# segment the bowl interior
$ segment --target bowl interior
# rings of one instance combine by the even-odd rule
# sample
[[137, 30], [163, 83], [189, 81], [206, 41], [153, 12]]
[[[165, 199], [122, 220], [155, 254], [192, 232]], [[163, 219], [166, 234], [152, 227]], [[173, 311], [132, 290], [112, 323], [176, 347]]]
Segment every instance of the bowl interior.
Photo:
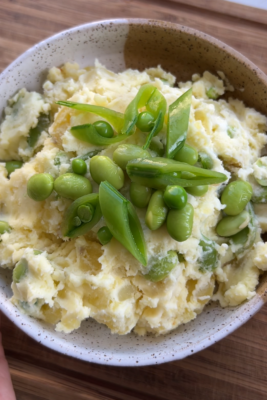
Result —
[[[48, 69], [62, 64], [67, 61], [77, 61], [82, 67], [93, 64], [96, 58], [107, 67], [117, 72], [123, 70], [127, 67], [142, 69], [159, 65], [176, 75], [178, 81], [190, 79], [193, 73], [208, 70], [212, 72], [223, 71], [236, 89], [233, 95], [262, 112], [267, 112], [267, 83], [265, 75], [247, 60], [236, 52], [220, 42], [194, 30], [159, 21], [135, 20], [118, 20], [92, 23], [59, 34], [42, 42], [26, 52], [3, 72], [0, 77], [1, 96], [0, 103], [0, 111], [5, 107], [7, 99], [19, 89], [25, 87], [29, 90], [40, 90]], [[223, 309], [215, 304], [208, 305], [202, 314], [193, 321], [164, 336], [156, 337], [151, 336], [139, 337], [133, 334], [124, 336], [112, 335], [106, 327], [91, 320], [83, 322], [81, 328], [69, 335], [55, 332], [53, 327], [22, 314], [9, 302], [12, 292], [10, 288], [11, 272], [0, 268], [0, 308], [18, 327], [43, 344], [62, 353], [93, 362], [114, 365], [126, 365], [130, 366], [154, 364], [182, 358], [207, 347], [228, 334], [250, 318], [264, 303], [262, 298], [266, 287], [265, 281], [262, 282], [257, 295], [250, 301], [236, 308]]]

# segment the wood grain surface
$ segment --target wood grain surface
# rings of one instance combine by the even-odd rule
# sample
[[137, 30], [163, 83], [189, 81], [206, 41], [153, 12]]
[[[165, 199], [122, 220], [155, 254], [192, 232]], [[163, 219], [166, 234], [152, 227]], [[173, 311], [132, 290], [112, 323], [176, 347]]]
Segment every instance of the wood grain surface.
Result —
[[[155, 366], [132, 368], [109, 367], [87, 363], [67, 357], [46, 348], [29, 338], [9, 321], [6, 317], [2, 316], [1, 328], [4, 346], [18, 400], [96, 400], [135, 400], [139, 399], [150, 400], [210, 400], [262, 400], [267, 398], [267, 304], [251, 320], [231, 335], [207, 349], [184, 360]], [[95, 20], [123, 17], [149, 18], [166, 20], [195, 28], [212, 35], [232, 46], [250, 59], [267, 74], [267, 11], [237, 5], [221, 0], [138, 0], [8, 0], [0, 0], [0, 71], [4, 68], [20, 54], [37, 42], [61, 30], [80, 24]]]

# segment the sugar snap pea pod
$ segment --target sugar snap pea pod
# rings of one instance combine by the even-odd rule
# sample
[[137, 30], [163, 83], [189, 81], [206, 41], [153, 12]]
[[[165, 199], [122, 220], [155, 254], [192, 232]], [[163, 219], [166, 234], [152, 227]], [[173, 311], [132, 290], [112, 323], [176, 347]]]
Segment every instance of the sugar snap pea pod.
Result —
[[250, 220], [250, 216], [248, 212], [244, 210], [240, 214], [232, 216], [228, 216], [221, 219], [217, 225], [216, 227], [216, 231], [219, 236], [227, 237], [232, 236], [236, 234], [242, 230], [249, 224]]
[[147, 206], [149, 202], [151, 195], [151, 189], [133, 182], [131, 182], [130, 187], [130, 198], [132, 202], [135, 206], [139, 208], [143, 208]]
[[126, 139], [128, 137], [125, 135], [119, 135], [109, 138], [110, 137], [105, 137], [99, 134], [95, 126], [91, 124], [83, 124], [85, 125], [81, 125], [73, 126], [70, 130], [71, 134], [76, 138], [82, 141], [99, 146], [107, 146], [116, 143], [120, 142]]
[[10, 227], [8, 223], [5, 221], [0, 221], [0, 235], [6, 232], [9, 232], [10, 231]]
[[71, 173], [68, 173], [61, 175], [55, 180], [54, 185], [55, 190], [60, 196], [74, 200], [78, 198], [91, 193], [92, 191], [92, 187], [91, 183], [88, 179], [83, 176], [77, 174]]
[[[90, 231], [99, 221], [102, 215], [99, 203], [99, 195], [96, 193], [93, 193], [86, 195], [79, 198], [72, 203], [66, 211], [63, 219], [62, 228], [62, 234], [64, 237], [68, 237], [72, 238], [84, 235]], [[93, 213], [92, 219], [86, 223], [81, 223], [78, 227], [76, 224], [76, 217], [78, 217], [78, 213], [82, 206], [90, 206]]]
[[145, 278], [153, 282], [157, 282], [161, 281], [167, 277], [173, 268], [179, 263], [178, 256], [176, 252], [172, 250], [168, 251], [167, 256], [162, 258], [153, 257], [151, 261], [150, 262], [150, 268], [148, 273], [144, 275]]
[[211, 157], [206, 153], [204, 152], [199, 152], [199, 157], [198, 159], [200, 163], [201, 163], [203, 168], [208, 169], [212, 169], [213, 167], [213, 161]]
[[[224, 174], [192, 166], [188, 164], [164, 158], [154, 157], [155, 158], [138, 159], [129, 161], [126, 168], [127, 173], [132, 181], [151, 188], [160, 189], [164, 189], [169, 185], [178, 185], [184, 187], [189, 187], [202, 185], [217, 184], [226, 180], [227, 178]], [[181, 172], [190, 172], [190, 179], [181, 177]]]
[[167, 228], [168, 232], [173, 239], [177, 241], [182, 242], [186, 240], [191, 236], [193, 225], [194, 210], [193, 206], [188, 202], [182, 209], [173, 209], [169, 211], [167, 218]]
[[67, 101], [57, 101], [56, 104], [74, 109], [81, 111], [88, 112], [95, 114], [107, 120], [114, 128], [118, 133], [120, 133], [123, 126], [124, 120], [124, 114], [115, 111], [108, 108], [103, 107], [94, 105], [80, 103]]
[[7, 171], [8, 175], [8, 177], [9, 177], [11, 173], [15, 171], [16, 169], [20, 169], [22, 167], [23, 163], [22, 161], [18, 161], [14, 160], [15, 161], [8, 161], [5, 163], [5, 167]]
[[145, 158], [150, 157], [150, 153], [147, 151], [136, 145], [130, 144], [122, 144], [117, 147], [113, 154], [113, 160], [118, 166], [124, 170], [126, 169], [127, 163], [131, 160], [139, 158]]
[[204, 236], [203, 235], [201, 241], [200, 239], [199, 245], [202, 249], [202, 254], [200, 258], [198, 260], [199, 266], [199, 270], [203, 272], [208, 271], [214, 271], [216, 268], [218, 264], [218, 253], [216, 249], [216, 243], [212, 240]]
[[182, 95], [174, 102], [169, 106], [168, 118], [167, 133], [166, 158], [173, 158], [178, 151], [183, 147], [187, 136], [192, 96], [192, 87]]
[[145, 221], [146, 224], [150, 230], [156, 230], [161, 226], [162, 226], [166, 219], [168, 210], [164, 202], [163, 197], [163, 192], [159, 190], [155, 192], [154, 192], [149, 202], [146, 214]]
[[230, 238], [230, 244], [232, 244], [239, 247], [233, 252], [238, 255], [242, 253], [246, 250], [250, 248], [251, 248], [254, 243], [256, 238], [256, 234], [257, 230], [255, 216], [252, 204], [249, 202], [246, 208], [249, 214], [250, 218], [250, 220], [248, 226]]
[[26, 274], [28, 269], [28, 264], [26, 259], [22, 258], [16, 265], [14, 269], [13, 270], [13, 280], [15, 283], [19, 283]]
[[157, 134], [161, 129], [163, 125], [164, 119], [164, 115], [162, 111], [163, 110], [160, 110], [158, 116], [155, 121], [155, 123], [153, 128], [147, 137], [145, 145], [144, 144], [143, 149], [145, 149], [149, 148], [151, 142], [154, 136], [158, 135]]
[[189, 145], [185, 144], [184, 145], [174, 156], [174, 160], [187, 163], [191, 165], [194, 165], [198, 160], [198, 154], [197, 150]]
[[149, 147], [153, 137], [157, 135], [163, 127], [165, 114], [166, 114], [167, 104], [165, 97], [162, 95], [158, 89], [156, 89], [153, 93], [149, 99], [147, 103], [147, 110], [154, 116], [155, 120], [154, 126], [147, 137], [145, 145], [144, 144], [143, 148], [146, 149]]
[[122, 188], [124, 184], [124, 174], [121, 168], [112, 161], [109, 157], [105, 156], [101, 156], [97, 155], [92, 158], [90, 162], [90, 172], [93, 179], [98, 185], [103, 181], [107, 181], [118, 190]]
[[50, 124], [50, 118], [48, 114], [41, 113], [40, 116], [39, 116], [37, 125], [33, 128], [30, 129], [28, 139], [27, 137], [27, 141], [30, 147], [34, 147], [36, 144], [43, 131], [47, 129]]
[[93, 123], [93, 124], [97, 131], [100, 135], [107, 138], [111, 138], [114, 136], [114, 132], [112, 127], [108, 122], [104, 121], [97, 121]]
[[243, 180], [237, 180], [239, 181], [234, 181], [227, 185], [222, 194], [221, 199], [221, 203], [225, 205], [224, 212], [229, 215], [238, 215], [243, 211], [247, 204], [251, 199], [253, 192], [252, 188], [249, 182], [241, 181]]
[[149, 84], [145, 84], [147, 85], [142, 85], [137, 94], [127, 107], [125, 113], [124, 119], [124, 123], [123, 127], [121, 131], [122, 134], [129, 135], [133, 130], [136, 124], [138, 117], [139, 113], [138, 109], [144, 107], [147, 103], [149, 99], [156, 89], [153, 85]]
[[107, 182], [101, 182], [99, 189], [99, 199], [102, 212], [107, 226], [114, 237], [138, 260], [142, 265], [146, 266], [147, 262], [147, 257], [146, 246], [141, 225], [133, 205], [115, 189], [112, 185]]

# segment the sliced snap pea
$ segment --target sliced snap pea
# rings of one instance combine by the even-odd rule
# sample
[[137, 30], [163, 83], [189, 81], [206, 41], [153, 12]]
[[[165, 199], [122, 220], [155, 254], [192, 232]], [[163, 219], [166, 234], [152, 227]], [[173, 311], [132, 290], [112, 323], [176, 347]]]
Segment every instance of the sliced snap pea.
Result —
[[115, 189], [112, 185], [107, 182], [101, 182], [99, 189], [99, 199], [102, 212], [107, 226], [114, 237], [143, 265], [146, 266], [147, 262], [147, 256], [146, 245], [141, 225], [133, 205]]
[[154, 116], [148, 112], [143, 112], [139, 113], [136, 125], [139, 130], [143, 132], [150, 132], [154, 126], [155, 120]]
[[78, 199], [78, 198], [86, 195], [92, 193], [92, 186], [90, 181], [86, 178], [80, 175], [72, 173], [67, 173], [60, 176], [55, 180], [54, 185], [55, 190], [60, 196], [74, 200]]
[[[102, 215], [99, 203], [99, 195], [95, 193], [92, 193], [87, 195], [80, 197], [73, 202], [66, 211], [63, 221], [62, 226], [62, 232], [63, 236], [70, 237], [72, 238], [84, 235], [90, 231], [99, 221]], [[85, 223], [82, 222], [78, 215], [79, 211], [83, 205], [88, 206], [90, 205], [90, 208], [93, 213], [93, 217], [89, 222]], [[80, 225], [76, 225], [81, 221]]]
[[0, 221], [0, 234], [2, 234], [6, 232], [9, 232], [10, 231], [10, 227], [8, 223], [5, 221]]
[[176, 185], [172, 185], [174, 186], [167, 186], [164, 192], [164, 201], [169, 208], [176, 209], [181, 209], [186, 206], [187, 200], [187, 194], [185, 190], [185, 189], [180, 186]]
[[212, 159], [207, 153], [203, 152], [199, 152], [199, 155], [198, 160], [201, 164], [203, 169], [212, 169], [213, 167], [213, 161]]
[[11, 173], [15, 171], [16, 169], [20, 169], [22, 167], [23, 163], [22, 161], [8, 161], [5, 163], [5, 167], [7, 171], [8, 175], [8, 177], [9, 177]]
[[84, 175], [85, 175], [87, 171], [87, 167], [86, 163], [83, 159], [79, 158], [76, 158], [72, 160], [72, 169], [75, 174]]
[[27, 137], [27, 141], [30, 147], [34, 147], [38, 141], [40, 137], [42, 132], [46, 130], [50, 124], [50, 116], [47, 114], [42, 113], [40, 116], [39, 116], [37, 125], [33, 128], [30, 129], [28, 139]]
[[97, 235], [98, 239], [102, 245], [104, 245], [108, 244], [111, 240], [113, 236], [110, 231], [108, 227], [107, 226], [103, 226], [98, 230]]
[[161, 281], [167, 277], [172, 270], [179, 262], [177, 254], [175, 251], [170, 250], [167, 255], [166, 257], [160, 258], [153, 257], [149, 264], [150, 264], [150, 268], [148, 273], [144, 275], [145, 278], [153, 282], [157, 282]]
[[93, 125], [96, 129], [98, 133], [102, 136], [106, 138], [111, 138], [114, 136], [114, 132], [112, 127], [108, 122], [102, 121], [97, 121], [93, 123]]
[[186, 240], [191, 236], [193, 225], [194, 209], [191, 204], [187, 203], [185, 207], [179, 210], [175, 210], [173, 209], [169, 211], [167, 218], [167, 228], [168, 232], [173, 239], [177, 241], [182, 242]]
[[214, 271], [216, 268], [218, 264], [218, 253], [216, 249], [216, 244], [213, 240], [206, 238], [208, 237], [203, 236], [199, 243], [199, 245], [202, 249], [202, 254], [198, 261], [200, 268], [199, 266], [200, 271], [204, 272], [207, 271]]
[[185, 144], [184, 145], [174, 156], [174, 160], [186, 163], [192, 165], [194, 165], [198, 160], [198, 151], [194, 148], [189, 145]]
[[149, 99], [146, 106], [147, 106], [147, 110], [154, 116], [155, 120], [154, 126], [148, 135], [146, 141], [145, 145], [142, 147], [145, 149], [149, 148], [152, 140], [154, 136], [155, 136], [160, 132], [162, 128], [164, 123], [164, 119], [166, 112], [167, 107], [167, 103], [165, 98], [160, 92], [157, 88], [155, 90]]
[[113, 154], [113, 160], [118, 166], [124, 170], [126, 169], [127, 163], [131, 160], [139, 158], [145, 158], [150, 157], [150, 153], [147, 151], [136, 145], [130, 144], [122, 144], [117, 147]]
[[131, 182], [130, 187], [130, 198], [132, 202], [135, 206], [139, 208], [143, 208], [147, 206], [149, 202], [151, 195], [152, 191], [151, 189], [133, 182]]
[[200, 185], [202, 186], [198, 186], [190, 187], [186, 188], [186, 191], [190, 194], [194, 196], [199, 197], [203, 196], [207, 193], [208, 189], [208, 185]]
[[166, 154], [166, 158], [173, 158], [175, 155], [184, 145], [187, 135], [192, 97], [192, 87], [182, 95], [174, 102], [169, 106], [168, 117], [167, 133]]
[[[224, 182], [227, 178], [225, 174], [192, 166], [188, 164], [169, 159], [157, 157], [152, 158], [138, 159], [129, 161], [126, 168], [127, 173], [131, 180], [142, 185], [156, 189], [165, 189], [169, 185], [178, 185], [184, 187], [189, 187], [202, 185], [206, 185]], [[181, 177], [181, 173], [185, 173], [183, 172], [191, 173], [190, 179]]]
[[221, 219], [217, 225], [216, 227], [216, 231], [219, 236], [227, 237], [232, 236], [236, 234], [242, 230], [248, 225], [250, 220], [250, 216], [248, 212], [243, 210], [240, 214], [232, 216], [228, 216]]
[[[157, 156], [159, 157], [163, 157], [165, 152], [165, 149], [163, 144], [157, 137], [152, 139], [150, 144], [149, 149], [156, 153]], [[147, 156], [150, 157], [150, 156], [151, 155]]]
[[98, 185], [103, 181], [107, 181], [118, 190], [122, 188], [124, 184], [124, 174], [122, 169], [112, 161], [109, 157], [105, 156], [94, 156], [90, 162], [90, 172], [93, 179]]
[[237, 181], [234, 181], [227, 185], [222, 194], [221, 199], [222, 204], [226, 205], [226, 208], [223, 210], [226, 214], [234, 216], [239, 214], [243, 211], [247, 204], [251, 199], [253, 192], [251, 185], [247, 182], [241, 180]]
[[158, 190], [152, 194], [151, 198], [149, 202], [146, 214], [145, 221], [146, 224], [150, 230], [156, 230], [162, 226], [165, 220], [167, 215], [167, 211], [168, 211], [163, 199], [163, 192]]
[[36, 201], [42, 201], [48, 198], [51, 194], [53, 190], [54, 186], [54, 180], [52, 176], [50, 174], [46, 173], [39, 173], [41, 174], [36, 174], [34, 175], [28, 180], [27, 185], [27, 193], [30, 198]]
[[23, 257], [16, 265], [14, 269], [13, 270], [13, 280], [15, 283], [19, 283], [25, 276], [28, 270], [28, 262]]
[[77, 139], [87, 143], [93, 144], [97, 146], [108, 146], [112, 144], [120, 142], [125, 140], [128, 137], [125, 135], [119, 135], [111, 137], [111, 138], [100, 135], [95, 126], [91, 124], [83, 124], [85, 125], [81, 125], [73, 126], [70, 130], [71, 134]]
[[210, 87], [207, 91], [206, 89], [206, 94], [209, 99], [213, 99], [216, 100], [219, 96], [219, 94], [217, 93], [215, 88], [214, 87]]

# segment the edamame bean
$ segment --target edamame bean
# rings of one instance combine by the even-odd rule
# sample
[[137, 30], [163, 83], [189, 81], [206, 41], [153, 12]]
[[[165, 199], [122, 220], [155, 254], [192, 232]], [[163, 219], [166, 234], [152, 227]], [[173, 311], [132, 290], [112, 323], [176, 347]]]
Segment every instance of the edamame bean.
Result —
[[229, 215], [238, 215], [243, 211], [247, 204], [251, 199], [253, 192], [250, 183], [244, 181], [238, 180], [240, 181], [234, 181], [227, 185], [222, 194], [221, 199], [222, 204], [226, 205], [226, 207], [223, 211]]
[[242, 230], [248, 225], [250, 220], [250, 216], [248, 212], [243, 210], [240, 214], [232, 216], [228, 216], [221, 219], [219, 222], [216, 227], [216, 231], [219, 236], [227, 237], [235, 235]]
[[23, 163], [22, 161], [7, 161], [5, 165], [6, 171], [7, 169], [8, 177], [9, 177], [11, 173], [15, 171], [16, 169], [20, 169], [22, 167]]
[[141, 185], [137, 183], [131, 182], [130, 187], [130, 198], [132, 202], [135, 206], [139, 208], [143, 208], [147, 206], [149, 202], [151, 195], [152, 191], [151, 188]]
[[13, 271], [13, 280], [15, 283], [19, 283], [21, 280], [26, 274], [28, 269], [28, 265], [27, 260], [23, 259], [21, 259], [16, 265]]
[[158, 282], [166, 278], [174, 267], [178, 264], [179, 260], [176, 252], [172, 250], [169, 250], [167, 256], [161, 259], [155, 258], [152, 260], [149, 272], [145, 275], [143, 276], [147, 279], [153, 282]]
[[78, 198], [88, 194], [92, 193], [92, 186], [90, 181], [86, 178], [80, 175], [72, 173], [67, 173], [60, 176], [55, 180], [54, 185], [55, 190], [60, 196], [74, 200], [78, 199]]
[[204, 196], [207, 193], [208, 189], [208, 185], [199, 185], [201, 186], [187, 187], [186, 190], [187, 192], [192, 195], [198, 197]]
[[198, 159], [201, 164], [202, 164], [202, 168], [207, 169], [212, 169], [213, 167], [213, 161], [212, 159], [207, 153], [203, 152], [199, 152], [199, 155]]
[[179, 210], [170, 210], [168, 214], [167, 221], [167, 230], [171, 237], [177, 241], [182, 242], [186, 240], [191, 236], [193, 225], [194, 207], [188, 202], [185, 207]]
[[249, 230], [248, 226], [236, 234], [234, 236], [230, 237], [230, 241], [235, 245], [245, 245], [248, 239], [249, 234]]
[[184, 162], [188, 164], [193, 165], [198, 161], [198, 154], [197, 150], [189, 145], [185, 144], [182, 148], [182, 149], [177, 152], [174, 157], [175, 160], [177, 161]]
[[108, 122], [102, 121], [97, 121], [93, 123], [93, 127], [94, 125], [96, 129], [98, 133], [98, 134], [106, 138], [111, 138], [114, 136], [114, 132], [112, 127]]
[[83, 159], [77, 158], [72, 160], [72, 169], [75, 174], [83, 175], [86, 174], [87, 170], [87, 166], [85, 161]]
[[95, 209], [92, 204], [88, 203], [89, 204], [85, 204], [78, 207], [77, 211], [77, 215], [83, 223], [87, 223], [91, 221], [93, 217]]
[[10, 231], [10, 227], [8, 223], [5, 221], [0, 221], [0, 234], [2, 234], [6, 232], [9, 232]]
[[143, 132], [149, 132], [151, 131], [153, 127], [155, 122], [155, 117], [154, 119], [153, 115], [146, 111], [144, 112], [139, 113], [136, 125], [139, 130]]
[[27, 193], [30, 198], [36, 201], [42, 201], [48, 198], [51, 194], [53, 190], [54, 184], [54, 180], [52, 176], [50, 174], [46, 173], [39, 173], [41, 174], [36, 174], [34, 175], [28, 180], [27, 185]]
[[113, 155], [113, 161], [123, 169], [125, 170], [126, 168], [127, 163], [131, 160], [139, 158], [146, 158], [150, 157], [150, 153], [146, 150], [144, 150], [140, 147], [136, 145], [130, 144], [123, 144], [118, 146]]
[[156, 230], [161, 226], [162, 226], [166, 218], [167, 214], [167, 208], [165, 205], [163, 198], [163, 192], [159, 190], [155, 192], [152, 194], [147, 210], [145, 220], [146, 225], [147, 225], [150, 230]]
[[105, 244], [109, 243], [113, 236], [110, 231], [108, 227], [106, 226], [104, 226], [100, 228], [97, 233], [97, 236], [99, 240], [102, 245], [107, 245]]
[[164, 201], [169, 208], [176, 209], [181, 209], [186, 206], [187, 200], [187, 194], [185, 190], [185, 189], [180, 186], [176, 185], [172, 185], [174, 186], [167, 186], [165, 190], [163, 198], [164, 198]]
[[93, 179], [98, 185], [103, 181], [108, 181], [112, 185], [118, 190], [122, 188], [124, 184], [124, 174], [121, 168], [112, 161], [109, 157], [105, 156], [94, 156], [90, 162], [90, 172]]

